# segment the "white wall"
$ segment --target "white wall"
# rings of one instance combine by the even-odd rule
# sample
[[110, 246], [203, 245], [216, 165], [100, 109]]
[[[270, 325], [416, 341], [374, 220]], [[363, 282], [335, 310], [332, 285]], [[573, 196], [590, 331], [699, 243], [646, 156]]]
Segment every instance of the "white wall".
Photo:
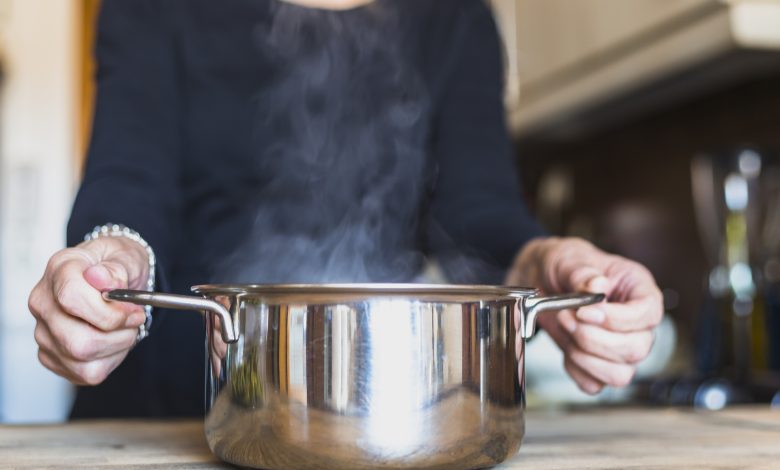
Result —
[[64, 245], [64, 230], [74, 190], [77, 125], [77, 67], [76, 2], [72, 0], [0, 0], [0, 59], [5, 74], [0, 101], [0, 421], [13, 422], [57, 421], [64, 418], [70, 405], [71, 387], [41, 366], [37, 359], [37, 347], [33, 339], [34, 321], [27, 309], [27, 296], [41, 275], [48, 257]]

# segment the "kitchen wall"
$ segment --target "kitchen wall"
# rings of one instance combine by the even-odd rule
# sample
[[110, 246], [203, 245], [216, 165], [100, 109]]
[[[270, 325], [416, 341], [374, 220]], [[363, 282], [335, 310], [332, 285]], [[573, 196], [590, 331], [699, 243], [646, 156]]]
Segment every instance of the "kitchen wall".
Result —
[[71, 387], [39, 364], [33, 334], [34, 322], [27, 308], [27, 296], [42, 272], [49, 256], [64, 245], [64, 229], [76, 182], [75, 166], [78, 141], [78, 42], [77, 19], [78, 3], [74, 0], [1, 0], [0, 5], [0, 61], [3, 71], [0, 99], [0, 422], [34, 422], [62, 420], [65, 416], [71, 400]]

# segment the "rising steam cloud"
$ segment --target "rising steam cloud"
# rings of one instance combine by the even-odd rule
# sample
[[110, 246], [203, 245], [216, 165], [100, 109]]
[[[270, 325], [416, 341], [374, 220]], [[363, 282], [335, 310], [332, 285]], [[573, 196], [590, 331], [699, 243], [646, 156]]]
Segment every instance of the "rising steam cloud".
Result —
[[223, 263], [222, 279], [234, 282], [269, 283], [296, 283], [409, 281], [419, 272], [423, 259], [418, 250], [421, 210], [428, 171], [425, 150], [430, 103], [418, 72], [404, 53], [398, 13], [381, 2], [366, 8], [344, 12], [331, 12], [275, 2], [273, 20], [255, 29], [253, 38], [259, 55], [273, 62], [276, 73], [258, 92], [256, 100], [258, 136], [272, 136], [271, 140], [256, 140], [256, 172], [269, 178], [257, 191], [255, 223], [242, 246]]

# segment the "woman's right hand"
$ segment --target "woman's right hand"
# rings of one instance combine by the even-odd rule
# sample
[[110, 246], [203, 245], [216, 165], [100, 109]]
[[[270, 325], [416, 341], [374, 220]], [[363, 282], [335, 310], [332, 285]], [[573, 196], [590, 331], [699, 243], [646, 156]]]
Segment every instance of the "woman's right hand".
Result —
[[130, 239], [118, 237], [104, 237], [85, 242], [75, 247], [61, 250], [51, 257], [42, 278], [33, 289], [29, 298], [29, 308], [37, 323], [34, 336], [39, 348], [38, 356], [41, 363], [50, 370], [78, 385], [95, 385], [101, 383], [124, 359], [135, 343], [139, 327], [146, 320], [143, 307], [121, 302], [107, 302], [102, 297], [102, 291], [121, 288], [144, 289], [148, 276], [148, 255], [140, 244]]

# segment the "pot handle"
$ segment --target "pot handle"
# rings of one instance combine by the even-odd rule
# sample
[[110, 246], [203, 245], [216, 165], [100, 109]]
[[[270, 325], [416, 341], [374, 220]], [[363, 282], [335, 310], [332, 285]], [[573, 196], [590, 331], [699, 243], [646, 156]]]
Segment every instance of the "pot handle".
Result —
[[184, 310], [206, 311], [211, 312], [219, 316], [221, 325], [221, 333], [223, 340], [227, 343], [234, 343], [239, 339], [234, 326], [233, 318], [228, 309], [218, 302], [200, 297], [158, 293], [153, 292], [134, 290], [118, 289], [109, 291], [103, 293], [103, 298], [107, 300], [125, 302], [140, 305], [148, 305], [156, 307]]
[[602, 302], [606, 298], [605, 294], [597, 293], [579, 293], [545, 297], [524, 297], [522, 300], [522, 307], [523, 317], [520, 323], [522, 338], [527, 339], [532, 337], [536, 328], [536, 320], [539, 313], [547, 311], [553, 311], [573, 308], [577, 308]]

